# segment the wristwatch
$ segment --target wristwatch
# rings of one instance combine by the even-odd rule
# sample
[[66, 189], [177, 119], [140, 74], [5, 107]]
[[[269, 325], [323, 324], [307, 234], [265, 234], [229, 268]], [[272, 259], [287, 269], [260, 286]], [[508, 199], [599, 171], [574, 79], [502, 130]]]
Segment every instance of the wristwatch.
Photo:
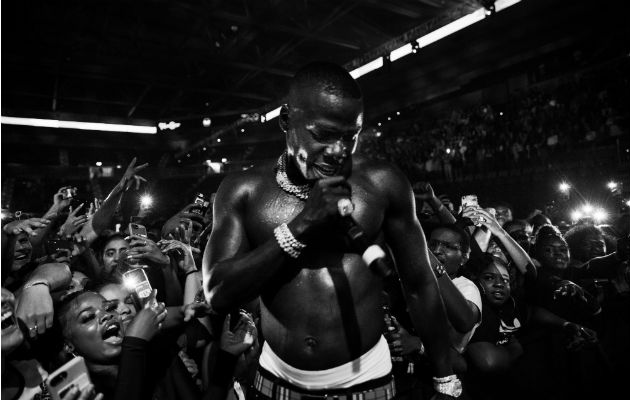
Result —
[[439, 378], [433, 377], [433, 386], [435, 390], [439, 393], [447, 395], [453, 397], [459, 397], [462, 393], [462, 387], [461, 382], [456, 375], [452, 375], [448, 376]]

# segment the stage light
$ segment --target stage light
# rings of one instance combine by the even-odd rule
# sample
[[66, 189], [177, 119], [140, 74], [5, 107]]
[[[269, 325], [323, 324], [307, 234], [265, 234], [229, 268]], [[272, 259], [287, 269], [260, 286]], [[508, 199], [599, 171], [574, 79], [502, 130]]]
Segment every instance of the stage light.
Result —
[[122, 169], [122, 165], [116, 165], [116, 169]]
[[561, 182], [559, 185], [559, 190], [564, 193], [566, 193], [570, 190], [571, 186], [567, 183], [565, 182]]
[[582, 206], [582, 212], [588, 215], [592, 213], [594, 209], [592, 205], [588, 203], [587, 203]]
[[265, 114], [264, 118], [265, 117], [263, 122], [266, 121], [268, 122], [269, 121], [279, 116], [280, 114], [281, 107], [277, 107], [277, 108], [272, 110]]
[[226, 163], [228, 161], [227, 158], [222, 158], [221, 161], [222, 163]]
[[242, 132], [240, 133], [244, 133], [245, 131], [245, 130], [243, 127], [240, 131]]
[[378, 130], [375, 134], [376, 137], [380, 137], [382, 136], [382, 132], [379, 131]]
[[398, 111], [397, 110], [396, 115], [400, 115], [400, 112]]
[[485, 13], [483, 8], [481, 8], [461, 18], [460, 18], [417, 39], [420, 48], [425, 47], [458, 31], [467, 27], [485, 18]]
[[611, 181], [607, 183], [607, 185], [608, 189], [613, 190], [615, 190], [618, 186], [617, 182]]
[[202, 123], [203, 127], [207, 127], [206, 128], [211, 126], [211, 119], [206, 117], [207, 118], [203, 118]]
[[392, 62], [412, 53], [413, 51], [414, 53], [412, 44], [408, 43], [399, 48], [392, 51], [391, 51], [389, 56], [390, 58], [391, 63]]
[[1, 116], [0, 121], [3, 124], [55, 128], [102, 131], [153, 134], [157, 133], [157, 128], [153, 126], [127, 125], [119, 124], [97, 123], [91, 122], [67, 121], [46, 119], [28, 118], [13, 117]]
[[218, 138], [217, 141], [219, 143], [221, 143], [221, 138]]
[[350, 74], [355, 80], [362, 76], [366, 74], [382, 67], [384, 63], [383, 57], [380, 57], [372, 61], [351, 71], [350, 70]]
[[378, 122], [377, 125], [378, 126], [380, 127], [382, 125], [381, 122]]
[[103, 165], [102, 162], [98, 161], [94, 164], [98, 167], [101, 167]]
[[604, 221], [608, 218], [608, 213], [604, 210], [600, 208], [599, 208], [595, 210], [592, 215], [594, 220], [598, 223]]
[[571, 218], [573, 222], [577, 221], [583, 217], [583, 215], [581, 211], [579, 210], [574, 210], [571, 214]]
[[391, 117], [387, 117], [387, 120], [390, 121], [391, 119]]
[[447, 148], [446, 151], [447, 154], [450, 154], [451, 153], [451, 149], [449, 148]]
[[147, 194], [143, 195], [142, 195], [140, 199], [140, 203], [141, 207], [146, 209], [147, 208], [151, 207], [153, 204], [153, 199], [151, 195]]

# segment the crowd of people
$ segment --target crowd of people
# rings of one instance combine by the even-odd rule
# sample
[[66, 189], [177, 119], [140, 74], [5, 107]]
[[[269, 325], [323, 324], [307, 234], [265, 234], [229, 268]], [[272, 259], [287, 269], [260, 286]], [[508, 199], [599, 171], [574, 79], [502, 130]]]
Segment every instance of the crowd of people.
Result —
[[[476, 196], [465, 193], [460, 205], [436, 194], [429, 182], [410, 183], [398, 169], [348, 153], [355, 146], [362, 119], [362, 98], [356, 82], [339, 67], [316, 62], [297, 73], [279, 119], [287, 140], [287, 151], [278, 161], [226, 177], [215, 195], [208, 193], [174, 215], [152, 218], [145, 207], [131, 218], [121, 219], [120, 203], [146, 183], [135, 159], [128, 165], [120, 181], [104, 199], [77, 205], [76, 188], [65, 186], [52, 195], [49, 211], [37, 216], [14, 213], [2, 218], [2, 399], [348, 399], [497, 398], [582, 399], [622, 393], [623, 372], [630, 353], [630, 215], [626, 209], [604, 227], [587, 218], [561, 228], [541, 212], [515, 218], [508, 203], [478, 204]], [[562, 136], [556, 142], [567, 146], [563, 125], [548, 131], [546, 123], [575, 123], [600, 135], [612, 134], [614, 123], [601, 133], [601, 119], [617, 115], [613, 105], [607, 115], [591, 115], [581, 110], [582, 101], [572, 102], [559, 91], [553, 105], [547, 94], [530, 94], [520, 99], [520, 117], [505, 122], [489, 107], [456, 116], [431, 133], [442, 137], [436, 153], [448, 146], [465, 163], [492, 147], [527, 163], [540, 142], [550, 147], [549, 134]], [[60, 377], [75, 378], [76, 365], [85, 365], [90, 384], [63, 381]], [[435, 139], [405, 136], [422, 150]], [[388, 270], [370, 268], [376, 259], [387, 261]], [[406, 158], [425, 161], [429, 155], [404, 154]], [[398, 144], [385, 154], [399, 157]]]
[[530, 88], [510, 94], [508, 101], [502, 104], [480, 104], [466, 108], [450, 109], [448, 114], [438, 118], [416, 117], [403, 123], [388, 123], [376, 129], [377, 135], [365, 136], [360, 150], [371, 157], [395, 162], [410, 175], [427, 179], [444, 179], [452, 181], [466, 175], [546, 163], [575, 149], [613, 144], [624, 135], [628, 136], [630, 115], [626, 106], [630, 100], [630, 82], [627, 78], [627, 59], [617, 64], [559, 78], [557, 84]]

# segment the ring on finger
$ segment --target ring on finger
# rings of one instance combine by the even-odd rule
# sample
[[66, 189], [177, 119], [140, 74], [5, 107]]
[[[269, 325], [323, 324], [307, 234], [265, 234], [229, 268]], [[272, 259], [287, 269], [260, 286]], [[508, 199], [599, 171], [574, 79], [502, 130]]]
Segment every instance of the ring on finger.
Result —
[[354, 205], [350, 199], [346, 198], [342, 198], [338, 200], [337, 205], [338, 211], [340, 215], [342, 217], [350, 215], [354, 210]]

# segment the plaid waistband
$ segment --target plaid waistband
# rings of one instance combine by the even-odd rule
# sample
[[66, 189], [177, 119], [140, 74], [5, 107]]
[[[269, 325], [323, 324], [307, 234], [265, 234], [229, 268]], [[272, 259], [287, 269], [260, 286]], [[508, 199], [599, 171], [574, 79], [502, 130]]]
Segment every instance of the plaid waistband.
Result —
[[389, 374], [383, 377], [356, 385], [348, 388], [340, 389], [316, 390], [309, 390], [297, 387], [279, 378], [272, 375], [271, 373], [259, 366], [254, 381], [254, 388], [263, 395], [273, 400], [388, 400], [393, 399], [396, 393], [393, 376]]

